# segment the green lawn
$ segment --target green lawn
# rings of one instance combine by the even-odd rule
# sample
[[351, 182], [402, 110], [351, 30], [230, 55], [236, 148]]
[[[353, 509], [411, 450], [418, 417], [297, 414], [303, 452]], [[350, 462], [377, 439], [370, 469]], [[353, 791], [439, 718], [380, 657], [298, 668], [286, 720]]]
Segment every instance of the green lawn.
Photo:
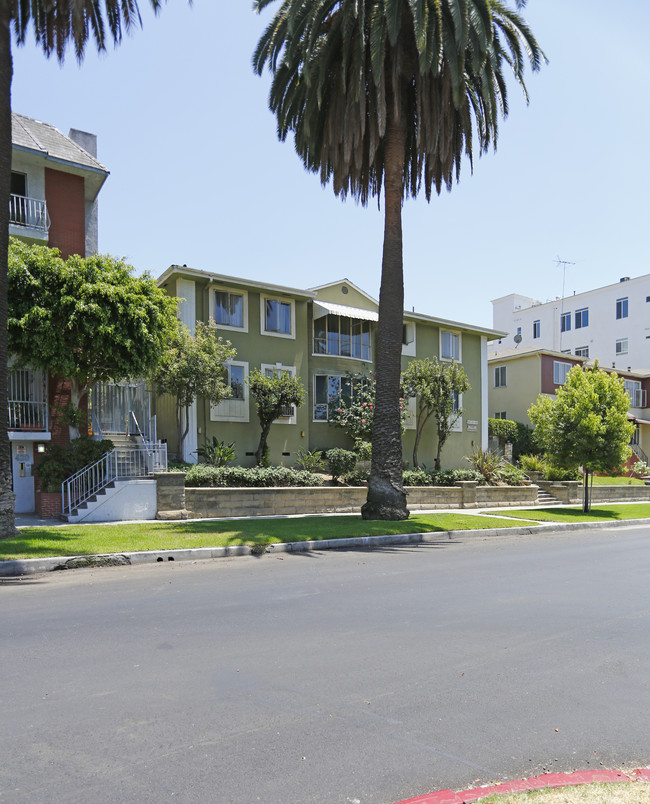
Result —
[[531, 509], [523, 511], [514, 511], [502, 512], [502, 516], [546, 522], [583, 522], [650, 518], [650, 503], [609, 505], [593, 507], [589, 514], [583, 514], [581, 507], [573, 508]]
[[[626, 485], [644, 485], [643, 480], [637, 478], [621, 477], [606, 477], [594, 476], [593, 481], [593, 485], [597, 486]], [[581, 477], [581, 485], [585, 480]]]
[[467, 514], [441, 513], [414, 516], [403, 522], [363, 521], [359, 515], [269, 519], [229, 520], [190, 522], [158, 522], [130, 524], [104, 524], [23, 528], [18, 537], [0, 541], [0, 560], [56, 556], [84, 555], [147, 550], [163, 550], [248, 544], [249, 545], [368, 536], [518, 526], [515, 520], [494, 517], [486, 518]]

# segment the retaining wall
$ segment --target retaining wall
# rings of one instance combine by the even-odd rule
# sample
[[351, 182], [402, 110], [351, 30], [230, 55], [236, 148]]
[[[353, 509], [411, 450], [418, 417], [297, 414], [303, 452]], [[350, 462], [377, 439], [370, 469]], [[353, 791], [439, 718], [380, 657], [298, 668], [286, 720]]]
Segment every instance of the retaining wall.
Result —
[[[333, 513], [357, 513], [367, 498], [366, 487], [312, 487], [306, 488], [285, 487], [281, 488], [185, 488], [186, 515], [191, 518], [200, 518], [242, 516], [276, 516], [296, 514]], [[476, 482], [465, 482], [453, 487], [407, 487], [407, 504], [410, 511], [458, 508], [534, 505], [536, 501], [537, 486], [511, 487], [477, 487]]]

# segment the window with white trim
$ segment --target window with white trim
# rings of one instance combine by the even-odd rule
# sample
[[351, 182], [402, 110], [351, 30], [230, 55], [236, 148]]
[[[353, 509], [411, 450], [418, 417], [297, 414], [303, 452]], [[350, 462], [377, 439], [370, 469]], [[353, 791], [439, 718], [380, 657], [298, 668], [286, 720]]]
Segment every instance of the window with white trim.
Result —
[[[274, 364], [261, 364], [260, 371], [267, 377], [271, 377], [275, 374], [288, 374], [294, 377], [296, 376], [296, 370], [295, 366], [285, 366], [280, 363]], [[296, 405], [287, 405], [283, 410], [280, 417], [273, 423], [296, 424]]]
[[507, 419], [506, 411], [499, 411], [495, 412], [494, 417], [496, 419], [500, 419], [504, 420]]
[[371, 327], [369, 321], [331, 314], [313, 320], [313, 330], [314, 334], [313, 349], [314, 354], [348, 357], [371, 361]]
[[533, 321], [533, 339], [537, 339], [540, 338], [541, 330], [541, 324], [540, 320], [537, 320]]
[[[452, 391], [453, 402], [452, 411], [455, 415], [462, 407], [462, 395], [455, 391]], [[463, 428], [462, 413], [454, 423], [451, 428], [451, 432], [462, 432]]]
[[616, 319], [622, 319], [628, 317], [628, 297], [624, 297], [616, 300]]
[[557, 385], [563, 385], [569, 372], [573, 366], [571, 363], [567, 363], [559, 361], [554, 361], [553, 367], [554, 371], [553, 382]]
[[628, 353], [628, 338], [624, 338], [620, 339], [617, 339], [615, 345], [615, 351], [616, 355], [623, 355]]
[[230, 361], [225, 366], [231, 391], [231, 397], [210, 406], [210, 421], [232, 421], [249, 422], [249, 391], [247, 381], [249, 366], [248, 362]]
[[589, 358], [589, 346], [583, 346], [581, 347], [577, 347], [575, 350], [575, 355], [587, 358]]
[[246, 292], [233, 292], [229, 290], [221, 288], [217, 288], [214, 292], [214, 321], [220, 329], [248, 331], [248, 301]]
[[502, 387], [506, 387], [507, 383], [507, 366], [499, 366], [494, 369], [494, 388]]
[[637, 408], [642, 408], [646, 407], [646, 391], [642, 387], [641, 381], [625, 379], [624, 382], [625, 389], [629, 395], [631, 403], [630, 406]]
[[288, 338], [295, 338], [295, 305], [293, 300], [272, 297], [262, 295], [260, 300], [261, 304], [261, 328], [262, 334]]
[[402, 355], [416, 357], [416, 326], [415, 322], [404, 322], [403, 326], [402, 347]]
[[440, 332], [440, 352], [441, 360], [461, 362], [461, 338], [460, 334], [444, 330]]

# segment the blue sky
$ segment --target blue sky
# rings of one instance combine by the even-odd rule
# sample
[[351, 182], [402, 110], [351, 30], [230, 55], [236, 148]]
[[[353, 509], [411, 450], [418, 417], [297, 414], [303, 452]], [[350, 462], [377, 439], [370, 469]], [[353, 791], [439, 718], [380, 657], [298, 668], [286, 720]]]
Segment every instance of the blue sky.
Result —
[[[172, 263], [304, 288], [346, 277], [377, 298], [378, 294], [384, 219], [375, 202], [365, 208], [340, 200], [312, 174], [306, 173], [290, 142], [278, 143], [274, 118], [267, 108], [269, 77], [258, 78], [251, 70], [251, 55], [278, 2], [259, 17], [248, 0], [195, 0], [192, 9], [182, 0], [170, 0], [156, 18], [141, 0], [143, 27], [99, 57], [90, 47], [81, 68], [70, 51], [63, 67], [29, 44], [14, 50], [13, 109], [55, 125], [65, 133], [72, 127], [97, 133], [100, 160], [112, 171], [100, 195], [100, 250], [126, 258], [137, 270], [159, 275]], [[501, 125], [497, 151], [463, 166], [460, 183], [427, 204], [424, 195], [404, 205], [405, 306], [419, 312], [486, 326], [492, 325], [491, 299], [514, 291], [546, 301], [562, 293], [562, 273], [556, 258], [576, 263], [567, 268], [566, 294], [648, 273], [650, 167], [646, 154], [650, 120], [650, 47], [650, 2], [630, 0], [618, 7], [604, 0], [529, 0], [524, 14], [550, 61], [538, 74], [528, 73], [529, 107], [514, 82], [510, 88], [510, 115]]]

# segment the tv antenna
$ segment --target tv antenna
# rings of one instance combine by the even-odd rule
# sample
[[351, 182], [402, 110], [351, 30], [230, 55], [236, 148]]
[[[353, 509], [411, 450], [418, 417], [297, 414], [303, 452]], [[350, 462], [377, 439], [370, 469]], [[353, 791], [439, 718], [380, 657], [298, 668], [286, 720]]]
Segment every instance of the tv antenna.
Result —
[[564, 310], [565, 285], [566, 273], [566, 267], [569, 265], [574, 265], [577, 263], [570, 261], [561, 259], [558, 255], [556, 259], [556, 265], [559, 267], [561, 264], [563, 271], [563, 281], [562, 290], [561, 309], [560, 332], [560, 352], [562, 349], [562, 318]]

